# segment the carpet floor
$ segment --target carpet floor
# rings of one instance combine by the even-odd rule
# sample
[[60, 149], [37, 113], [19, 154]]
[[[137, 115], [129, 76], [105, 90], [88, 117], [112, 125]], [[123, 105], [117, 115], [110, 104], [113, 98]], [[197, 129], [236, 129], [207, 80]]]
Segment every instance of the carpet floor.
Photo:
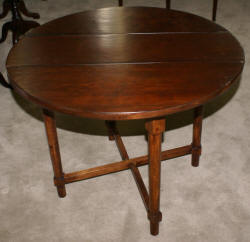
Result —
[[[67, 185], [67, 197], [59, 199], [53, 183], [53, 176], [40, 109], [9, 90], [0, 86], [0, 242], [67, 242], [149, 242], [153, 241], [176, 242], [250, 242], [250, 236], [250, 81], [250, 54], [250, 0], [219, 0], [217, 19], [217, 23], [229, 29], [240, 41], [245, 51], [246, 64], [240, 81], [224, 94], [206, 105], [202, 136], [203, 150], [200, 167], [196, 168], [190, 166], [190, 156], [179, 158], [162, 163], [161, 197], [161, 210], [164, 218], [160, 224], [160, 233], [156, 238], [149, 234], [149, 225], [144, 207], [132, 176], [128, 170], [118, 173]], [[57, 114], [57, 124], [63, 164], [65, 172], [75, 171], [114, 161], [121, 160], [115, 144], [107, 139], [104, 122]], [[117, 0], [53, 0], [43, 1], [25, 0], [28, 9], [40, 13], [41, 17], [38, 22], [42, 24], [55, 18], [75, 12], [104, 7], [117, 6]], [[164, 135], [163, 149], [190, 144], [192, 132], [192, 111], [167, 116], [167, 131]], [[131, 157], [147, 154], [147, 144], [143, 121], [125, 121], [118, 124]], [[211, 19], [212, 0], [173, 0], [172, 8], [190, 12]], [[0, 46], [0, 70], [6, 77], [5, 61], [11, 46], [11, 34]], [[124, 0], [126, 6], [147, 6], [164, 7], [165, 0]], [[140, 168], [144, 181], [148, 184], [148, 170], [147, 166]], [[10, 19], [10, 15], [1, 20], [1, 24]]]

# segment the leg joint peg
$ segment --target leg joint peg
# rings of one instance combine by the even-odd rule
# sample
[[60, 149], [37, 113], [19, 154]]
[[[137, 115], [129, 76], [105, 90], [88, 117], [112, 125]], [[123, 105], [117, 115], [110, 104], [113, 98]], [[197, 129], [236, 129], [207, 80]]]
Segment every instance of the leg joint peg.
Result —
[[201, 155], [202, 150], [202, 146], [194, 146], [192, 143], [192, 153], [194, 153], [198, 155]]
[[152, 222], [158, 222], [162, 221], [162, 214], [160, 211], [155, 213], [153, 212], [148, 212], [148, 219]]
[[60, 177], [54, 177], [54, 182], [55, 186], [61, 186], [65, 184], [64, 177], [64, 176]]

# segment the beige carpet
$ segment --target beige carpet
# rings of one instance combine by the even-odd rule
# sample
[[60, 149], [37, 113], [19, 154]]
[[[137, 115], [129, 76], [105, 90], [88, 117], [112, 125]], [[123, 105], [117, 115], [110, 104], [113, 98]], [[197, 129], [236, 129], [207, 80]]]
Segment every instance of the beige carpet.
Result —
[[[246, 63], [240, 84], [235, 86], [227, 93], [206, 106], [206, 115], [203, 132], [203, 151], [200, 168], [191, 168], [189, 155], [162, 163], [161, 210], [163, 214], [163, 220], [160, 225], [160, 234], [156, 237], [149, 235], [149, 225], [144, 207], [131, 174], [127, 171], [67, 185], [67, 197], [59, 200], [53, 182], [53, 177], [40, 109], [0, 86], [0, 242], [64, 242], [125, 242], [166, 241], [173, 242], [250, 242], [250, 236], [250, 82], [249, 52], [250, 48], [250, 0], [219, 0], [217, 22], [232, 31], [244, 47], [246, 55]], [[58, 127], [64, 170], [68, 172], [120, 160], [115, 144], [107, 140], [104, 122], [70, 117], [65, 115], [57, 114]], [[116, 0], [25, 0], [29, 9], [40, 12], [41, 18], [38, 22], [43, 23], [60, 16], [84, 10], [118, 5]], [[167, 130], [163, 147], [170, 148], [191, 143], [191, 111], [167, 117]], [[142, 121], [119, 122], [130, 157], [146, 154], [147, 148]], [[212, 0], [173, 0], [173, 8], [192, 12], [207, 18], [211, 18]], [[138, 5], [164, 7], [165, 0], [124, 0], [127, 6]], [[7, 41], [0, 45], [0, 69], [6, 76], [5, 65], [6, 56], [11, 46], [10, 34]], [[145, 182], [148, 182], [146, 166], [140, 169]], [[0, 22], [6, 22], [7, 18]]]

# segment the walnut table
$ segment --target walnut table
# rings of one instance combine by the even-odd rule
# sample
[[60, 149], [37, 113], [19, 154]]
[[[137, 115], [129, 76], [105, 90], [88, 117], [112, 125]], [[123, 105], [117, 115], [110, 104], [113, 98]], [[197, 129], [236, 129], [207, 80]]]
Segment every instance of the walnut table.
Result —
[[[36, 103], [43, 109], [44, 119], [54, 173], [54, 181], [60, 197], [66, 196], [65, 184], [128, 169], [132, 171], [146, 209], [150, 223], [151, 234], [157, 235], [159, 231], [159, 223], [162, 217], [159, 207], [160, 195], [160, 173], [161, 161], [185, 155], [192, 154], [192, 166], [198, 166], [201, 148], [202, 105], [228, 89], [238, 78], [242, 71], [244, 63], [244, 51], [233, 35], [224, 28], [206, 19], [190, 14], [182, 12], [157, 8], [131, 7], [126, 8], [118, 7], [88, 11], [67, 16], [50, 22], [27, 33], [15, 46], [10, 52], [7, 62], [7, 67], [9, 79], [15, 91], [32, 102]], [[123, 161], [65, 174], [62, 167], [55, 124], [54, 111], [95, 119], [101, 119], [106, 121], [110, 140], [115, 140], [119, 149]], [[193, 139], [191, 144], [170, 150], [161, 151], [161, 142], [162, 134], [165, 130], [165, 115], [194, 108]], [[130, 159], [115, 124], [115, 120], [131, 120], [134, 119], [145, 119], [146, 127], [148, 134], [148, 155]], [[137, 166], [149, 164], [149, 192], [144, 184]]]

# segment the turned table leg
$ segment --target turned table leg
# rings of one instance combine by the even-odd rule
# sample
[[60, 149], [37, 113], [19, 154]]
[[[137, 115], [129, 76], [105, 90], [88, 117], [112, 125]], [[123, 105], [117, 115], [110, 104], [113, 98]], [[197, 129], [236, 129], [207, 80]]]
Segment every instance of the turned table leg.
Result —
[[148, 136], [149, 158], [149, 210], [148, 217], [150, 221], [150, 230], [152, 235], [157, 235], [159, 232], [159, 223], [162, 217], [160, 210], [159, 212], [160, 202], [160, 174], [161, 166], [160, 162], [161, 158], [161, 148], [162, 134], [165, 130], [165, 119], [157, 119], [159, 120], [154, 120], [146, 122], [146, 128], [148, 132]]
[[199, 166], [199, 160], [201, 153], [201, 136], [202, 128], [203, 110], [203, 106], [200, 106], [194, 109], [194, 117], [193, 128], [193, 132], [192, 151], [192, 166], [196, 167]]
[[66, 196], [66, 192], [64, 180], [64, 176], [61, 161], [60, 153], [57, 135], [55, 120], [54, 113], [48, 110], [43, 109], [43, 113], [44, 121], [46, 130], [49, 148], [51, 160], [53, 168], [54, 174], [54, 181], [57, 188], [58, 193], [59, 197], [64, 197]]

